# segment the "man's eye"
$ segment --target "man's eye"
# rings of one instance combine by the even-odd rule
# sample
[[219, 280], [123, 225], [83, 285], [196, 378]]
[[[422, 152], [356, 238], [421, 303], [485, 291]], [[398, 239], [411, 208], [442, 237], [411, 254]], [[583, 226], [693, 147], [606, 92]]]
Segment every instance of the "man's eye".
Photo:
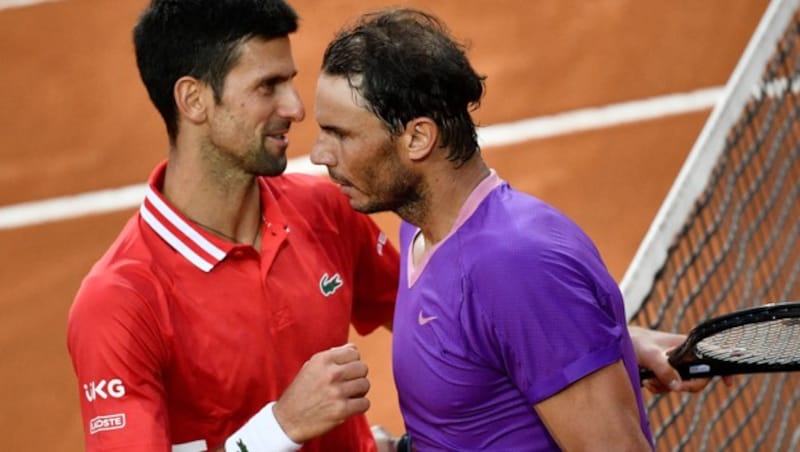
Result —
[[267, 81], [269, 82], [266, 82], [262, 83], [260, 87], [263, 92], [267, 93], [271, 93], [273, 92], [275, 88], [275, 84], [272, 82]]
[[327, 134], [338, 139], [342, 139], [344, 136], [342, 132], [340, 130], [331, 128], [326, 128], [324, 129], [323, 129]]

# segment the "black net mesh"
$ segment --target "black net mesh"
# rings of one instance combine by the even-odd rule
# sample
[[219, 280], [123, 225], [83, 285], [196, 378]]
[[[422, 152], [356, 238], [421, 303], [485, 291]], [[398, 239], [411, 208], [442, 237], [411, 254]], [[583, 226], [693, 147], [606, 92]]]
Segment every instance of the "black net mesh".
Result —
[[[800, 299], [800, 130], [798, 93], [800, 89], [800, 14], [795, 14], [774, 52], [759, 85], [755, 87], [735, 126], [728, 132], [724, 150], [716, 164], [710, 180], [669, 250], [668, 258], [656, 276], [649, 293], [631, 323], [670, 331], [687, 332], [699, 322], [740, 309], [769, 303]], [[736, 378], [731, 389], [716, 378], [701, 394], [645, 395], [650, 421], [658, 450], [717, 451], [800, 451], [800, 372], [743, 375]]]

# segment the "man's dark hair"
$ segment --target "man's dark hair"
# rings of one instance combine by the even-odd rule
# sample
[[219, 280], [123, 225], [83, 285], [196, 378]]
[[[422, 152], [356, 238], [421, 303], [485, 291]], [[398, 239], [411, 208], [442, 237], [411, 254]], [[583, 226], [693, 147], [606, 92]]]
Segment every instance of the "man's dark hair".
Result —
[[173, 144], [177, 133], [177, 115], [173, 92], [175, 81], [184, 76], [192, 76], [212, 86], [216, 103], [221, 101], [225, 79], [231, 67], [239, 60], [239, 45], [253, 37], [268, 39], [285, 36], [297, 30], [298, 17], [294, 10], [282, 0], [153, 0], [143, 12], [133, 32], [137, 63], [142, 80], [152, 101], [164, 119], [170, 139]]
[[479, 149], [476, 130], [470, 112], [478, 106], [483, 95], [485, 77], [477, 74], [466, 57], [464, 47], [453, 39], [442, 22], [430, 14], [415, 9], [389, 9], [365, 15], [355, 24], [339, 32], [327, 48], [323, 58], [322, 71], [329, 75], [347, 77], [349, 84], [367, 101], [365, 107], [382, 120], [392, 134], [399, 135], [411, 119], [423, 116], [432, 118], [440, 128], [441, 146], [449, 148], [448, 160], [463, 163], [472, 157]]

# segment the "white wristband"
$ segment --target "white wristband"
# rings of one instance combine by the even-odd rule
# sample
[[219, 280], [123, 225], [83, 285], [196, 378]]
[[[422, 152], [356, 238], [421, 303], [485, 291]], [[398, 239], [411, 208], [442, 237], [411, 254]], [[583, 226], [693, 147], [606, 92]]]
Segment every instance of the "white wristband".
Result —
[[270, 402], [250, 419], [238, 430], [226, 439], [224, 447], [226, 452], [293, 452], [299, 450], [302, 445], [294, 442], [282, 429], [274, 415], [273, 408], [276, 402]]

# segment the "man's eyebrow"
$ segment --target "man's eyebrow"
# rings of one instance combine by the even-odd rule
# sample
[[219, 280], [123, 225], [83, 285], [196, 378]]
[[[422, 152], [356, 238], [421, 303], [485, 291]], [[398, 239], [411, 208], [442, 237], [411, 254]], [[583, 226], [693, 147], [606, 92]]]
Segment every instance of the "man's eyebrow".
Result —
[[289, 74], [268, 74], [264, 76], [259, 80], [259, 84], [273, 84], [290, 80], [294, 79], [298, 75], [298, 71], [296, 70]]
[[326, 124], [319, 124], [320, 129], [324, 131], [331, 132], [338, 135], [346, 135], [347, 131], [346, 130], [334, 125]]

